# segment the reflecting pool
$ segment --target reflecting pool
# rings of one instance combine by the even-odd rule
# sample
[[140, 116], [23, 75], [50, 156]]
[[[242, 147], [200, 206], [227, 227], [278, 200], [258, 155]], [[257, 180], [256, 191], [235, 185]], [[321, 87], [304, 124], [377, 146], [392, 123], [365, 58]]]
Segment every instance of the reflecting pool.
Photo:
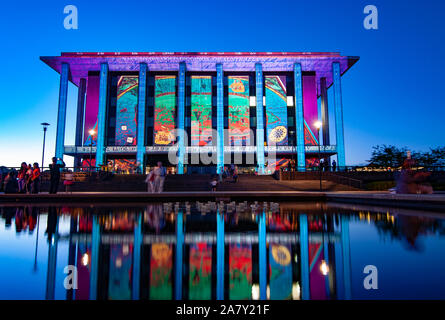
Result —
[[74, 300], [97, 299], [179, 299], [190, 300], [225, 299], [318, 300], [341, 299], [445, 299], [445, 214], [388, 208], [328, 203], [278, 203], [272, 202], [256, 203], [247, 202], [173, 202], [153, 204], [79, 205], [54, 205], [5, 204], [0, 207], [0, 299], [61, 299]]

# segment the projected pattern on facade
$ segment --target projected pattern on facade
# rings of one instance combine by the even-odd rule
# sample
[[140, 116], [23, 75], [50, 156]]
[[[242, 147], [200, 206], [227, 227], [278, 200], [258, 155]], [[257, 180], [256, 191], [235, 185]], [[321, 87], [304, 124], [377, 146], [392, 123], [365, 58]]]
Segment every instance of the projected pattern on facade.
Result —
[[287, 145], [288, 141], [287, 111], [286, 81], [286, 76], [265, 76], [265, 86], [266, 108], [266, 117], [267, 139], [268, 145]]
[[109, 271], [108, 294], [108, 298], [111, 300], [127, 300], [131, 299], [131, 286], [132, 264], [132, 255], [133, 249], [132, 244], [114, 244], [110, 246], [110, 262]]
[[239, 146], [244, 145], [250, 145], [250, 137], [249, 132], [250, 128], [249, 107], [249, 76], [228, 76], [228, 114], [229, 136], [230, 145], [234, 146], [235, 145]]
[[234, 300], [240, 300], [251, 299], [252, 289], [252, 250], [251, 245], [243, 244], [231, 244], [229, 250], [229, 299]]
[[189, 300], [210, 300], [211, 298], [212, 278], [211, 280], [212, 260], [212, 249], [211, 245], [204, 243], [198, 243], [190, 246], [190, 260], [189, 283]]
[[137, 123], [138, 88], [138, 76], [120, 76], [118, 79], [117, 89], [116, 118], [115, 141], [115, 145], [119, 146], [130, 145], [136, 145]]
[[270, 300], [277, 300], [292, 299], [292, 274], [291, 253], [291, 249], [289, 245], [273, 244], [269, 244], [270, 256], [269, 254], [270, 272]]
[[176, 95], [176, 76], [155, 76], [155, 86], [154, 129], [154, 145], [170, 145], [174, 143], [175, 138], [173, 133], [175, 128]]
[[192, 146], [204, 146], [212, 144], [212, 89], [211, 76], [192, 76], [191, 79], [191, 142]]
[[171, 244], [161, 243], [154, 243], [151, 247], [150, 276], [150, 287], [149, 298], [151, 299], [168, 300], [172, 299], [172, 268], [173, 270], [172, 251], [173, 249]]

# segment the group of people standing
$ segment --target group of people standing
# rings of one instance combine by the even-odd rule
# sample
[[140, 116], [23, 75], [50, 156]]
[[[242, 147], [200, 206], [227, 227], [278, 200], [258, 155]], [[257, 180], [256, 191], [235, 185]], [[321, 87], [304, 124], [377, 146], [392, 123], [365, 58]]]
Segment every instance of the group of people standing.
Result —
[[38, 163], [34, 163], [33, 165], [22, 162], [19, 170], [11, 169], [6, 175], [2, 182], [3, 191], [6, 193], [38, 193], [40, 189], [40, 181], [41, 173], [40, 168]]
[[[1, 185], [5, 193], [21, 193], [36, 194], [40, 192], [41, 178], [42, 173], [38, 163], [36, 161], [33, 165], [22, 162], [18, 171], [15, 169], [10, 170], [2, 181]], [[50, 188], [49, 193], [57, 193], [58, 187], [60, 180], [60, 169], [65, 167], [65, 163], [60, 159], [55, 157], [52, 159], [53, 163], [49, 165], [50, 173]], [[60, 160], [60, 164], [58, 160]]]
[[167, 174], [166, 168], [162, 166], [162, 162], [158, 162], [156, 167], [152, 170], [150, 172], [147, 176], [145, 181], [147, 184], [148, 190], [146, 190], [150, 193], [160, 193], [164, 190], [163, 189], [165, 178]]

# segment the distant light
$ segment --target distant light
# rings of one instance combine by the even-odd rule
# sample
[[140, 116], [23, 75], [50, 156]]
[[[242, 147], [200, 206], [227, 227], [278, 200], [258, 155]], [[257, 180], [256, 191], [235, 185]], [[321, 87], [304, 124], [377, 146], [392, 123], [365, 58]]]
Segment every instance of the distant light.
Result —
[[95, 131], [94, 129], [90, 129], [89, 132], [90, 135], [93, 136], [94, 136], [96, 132]]
[[259, 284], [252, 284], [252, 299], [255, 300], [259, 300], [260, 296], [259, 288]]
[[322, 261], [320, 268], [321, 273], [325, 276], [329, 273], [329, 267], [326, 262], [327, 261], [323, 260]]
[[322, 122], [320, 121], [316, 121], [315, 123], [314, 121], [314, 125], [317, 130], [321, 128], [322, 124]]
[[85, 253], [82, 257], [82, 264], [83, 266], [87, 266], [89, 262], [89, 257], [88, 253]]
[[292, 286], [292, 299], [295, 300], [299, 300], [301, 299], [301, 295], [300, 286], [298, 282], [294, 282]]

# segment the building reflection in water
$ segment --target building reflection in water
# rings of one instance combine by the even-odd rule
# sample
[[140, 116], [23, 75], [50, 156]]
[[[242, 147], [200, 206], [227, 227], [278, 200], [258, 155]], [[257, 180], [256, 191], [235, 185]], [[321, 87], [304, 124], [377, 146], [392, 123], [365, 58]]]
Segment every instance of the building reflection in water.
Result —
[[[101, 299], [202, 299], [256, 299], [266, 300], [351, 299], [351, 279], [349, 225], [350, 219], [372, 220], [382, 235], [405, 239], [406, 244], [417, 251], [417, 236], [437, 230], [437, 220], [403, 215], [396, 219], [394, 215], [377, 208], [374, 214], [357, 208], [332, 206], [321, 203], [234, 203], [197, 202], [193, 203], [166, 203], [141, 206], [108, 208], [104, 207], [65, 208], [49, 207], [46, 232], [48, 244], [48, 262], [46, 288], [46, 299], [54, 299], [58, 242], [69, 241], [68, 264], [77, 266], [78, 290], [66, 290], [66, 300]], [[15, 209], [15, 226], [17, 232], [34, 231], [40, 208], [26, 206]], [[60, 236], [58, 231], [60, 215], [69, 215], [70, 222], [69, 235]], [[6, 223], [11, 224], [11, 210], [7, 207], [3, 212]]]

